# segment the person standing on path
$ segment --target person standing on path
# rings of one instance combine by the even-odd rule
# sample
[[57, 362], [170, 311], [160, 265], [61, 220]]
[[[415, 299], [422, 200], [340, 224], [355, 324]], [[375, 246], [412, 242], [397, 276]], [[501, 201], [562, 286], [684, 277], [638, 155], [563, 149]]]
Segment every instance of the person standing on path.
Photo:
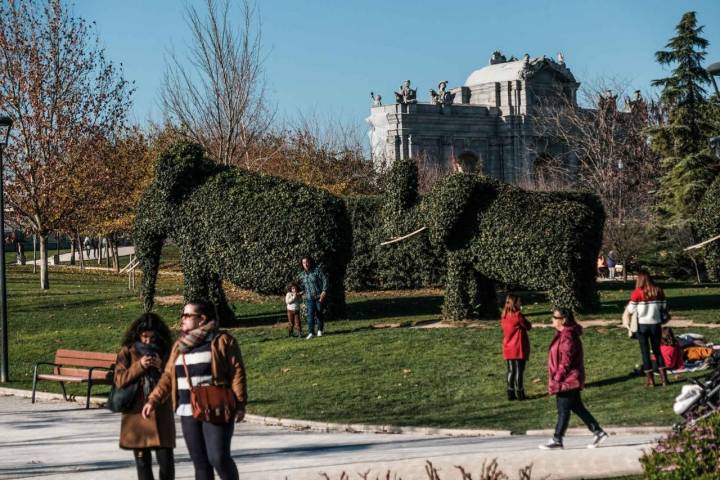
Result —
[[667, 305], [663, 289], [656, 285], [650, 274], [646, 271], [641, 271], [637, 274], [635, 288], [632, 293], [627, 309], [629, 314], [637, 313], [638, 319], [638, 328], [636, 335], [639, 341], [642, 358], [644, 372], [646, 376], [646, 387], [655, 387], [653, 368], [653, 364], [649, 354], [651, 349], [655, 357], [662, 385], [668, 385], [668, 381], [666, 367], [661, 350], [662, 330], [662, 324], [668, 320]]
[[608, 275], [610, 280], [615, 280], [615, 268], [617, 264], [616, 254], [614, 250], [609, 250], [606, 261], [608, 270]]
[[540, 445], [540, 449], [562, 449], [564, 437], [568, 427], [571, 412], [577, 414], [593, 434], [593, 441], [586, 447], [594, 448], [606, 440], [608, 436], [582, 402], [580, 391], [584, 388], [585, 376], [583, 352], [583, 348], [581, 340], [582, 328], [575, 320], [573, 312], [568, 309], [555, 309], [552, 314], [553, 327], [557, 330], [549, 348], [548, 359], [548, 390], [550, 394], [556, 396], [558, 418], [553, 438], [548, 443]]
[[142, 411], [145, 417], [151, 415], [158, 405], [170, 397], [176, 413], [180, 417], [183, 434], [195, 471], [195, 480], [212, 480], [216, 471], [222, 480], [235, 480], [239, 478], [237, 467], [231, 456], [231, 442], [234, 430], [234, 422], [216, 424], [194, 418], [191, 402], [191, 388], [207, 385], [214, 385], [230, 389], [235, 397], [237, 408], [234, 421], [240, 422], [244, 417], [247, 398], [246, 373], [237, 339], [226, 332], [218, 329], [217, 316], [213, 305], [205, 302], [193, 302], [185, 305], [181, 318], [181, 336], [172, 348], [167, 365], [156, 387], [150, 395]]
[[153, 313], [147, 313], [142, 315], [131, 324], [124, 336], [121, 349], [117, 357], [114, 373], [114, 380], [116, 388], [124, 388], [138, 381], [137, 395], [134, 407], [130, 412], [122, 414], [119, 446], [123, 449], [133, 449], [139, 480], [153, 480], [151, 449], [154, 450], [159, 469], [160, 480], [173, 480], [175, 476], [174, 470], [175, 426], [171, 405], [167, 402], [159, 404], [154, 413], [145, 418], [141, 413], [141, 409], [146, 399], [157, 383], [167, 361], [172, 341], [170, 330], [158, 315]]
[[317, 321], [317, 336], [322, 337], [324, 326], [322, 308], [327, 296], [328, 283], [326, 274], [320, 268], [316, 267], [312, 258], [307, 256], [302, 259], [303, 272], [300, 275], [300, 279], [303, 286], [303, 294], [307, 308], [308, 334], [307, 339], [313, 338], [315, 334], [315, 326]]
[[501, 324], [503, 332], [503, 354], [507, 367], [507, 394], [508, 400], [526, 400], [523, 379], [525, 367], [530, 354], [530, 344], [527, 332], [533, 327], [521, 312], [521, 300], [519, 296], [512, 294], [508, 294], [505, 303], [501, 319]]

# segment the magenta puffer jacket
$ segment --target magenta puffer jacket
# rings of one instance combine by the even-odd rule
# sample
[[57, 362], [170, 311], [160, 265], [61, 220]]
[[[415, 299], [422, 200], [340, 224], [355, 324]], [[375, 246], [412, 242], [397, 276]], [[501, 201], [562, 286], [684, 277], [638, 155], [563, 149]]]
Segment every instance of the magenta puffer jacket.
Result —
[[549, 347], [548, 360], [548, 390], [551, 395], [566, 391], [584, 388], [585, 375], [582, 343], [580, 337], [582, 333], [582, 327], [577, 324], [570, 326], [566, 326], [563, 330], [556, 333]]

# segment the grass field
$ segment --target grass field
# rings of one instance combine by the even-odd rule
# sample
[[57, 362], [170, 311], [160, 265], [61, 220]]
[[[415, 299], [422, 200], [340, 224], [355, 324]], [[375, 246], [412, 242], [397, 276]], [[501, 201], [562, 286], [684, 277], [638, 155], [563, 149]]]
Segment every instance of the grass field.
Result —
[[[375, 328], [380, 325], [420, 323], [438, 319], [442, 298], [437, 290], [411, 292], [349, 294], [349, 319], [329, 323], [324, 338], [309, 341], [285, 337], [283, 300], [278, 297], [235, 296], [254, 300], [233, 302], [243, 327], [232, 330], [241, 342], [249, 376], [250, 413], [291, 418], [383, 424], [499, 428], [517, 431], [554, 426], [554, 399], [546, 394], [545, 354], [553, 332], [545, 327], [531, 331], [532, 353], [525, 379], [529, 401], [508, 403], [504, 398], [504, 366], [501, 356], [501, 332], [496, 322], [477, 322], [462, 328]], [[30, 267], [10, 266], [8, 279], [11, 386], [29, 389], [33, 362], [51, 359], [58, 347], [115, 352], [123, 331], [142, 308], [137, 294], [127, 290], [127, 277], [103, 273], [50, 270], [51, 290], [42, 292]], [[640, 378], [628, 375], [639, 360], [639, 348], [620, 328], [587, 328], [584, 337], [588, 386], [583, 395], [589, 407], [603, 425], [671, 424], [675, 419], [671, 407], [680, 385], [646, 391]], [[674, 315], [700, 322], [720, 323], [720, 286], [696, 287], [679, 284], [666, 285]], [[618, 319], [631, 286], [602, 284], [602, 312], [581, 318]], [[550, 307], [540, 295], [527, 295], [526, 313], [533, 323], [548, 323]], [[180, 276], [161, 275], [158, 291], [160, 298], [182, 295]], [[157, 311], [173, 324], [181, 305], [160, 305]], [[719, 342], [720, 330], [692, 328]], [[41, 383], [41, 390], [59, 391], [57, 384]]]

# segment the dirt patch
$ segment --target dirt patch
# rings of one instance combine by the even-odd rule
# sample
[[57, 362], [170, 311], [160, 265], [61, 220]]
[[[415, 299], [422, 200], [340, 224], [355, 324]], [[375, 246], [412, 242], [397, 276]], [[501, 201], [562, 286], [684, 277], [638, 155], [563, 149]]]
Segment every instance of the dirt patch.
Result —
[[170, 295], [168, 296], [155, 296], [155, 303], [159, 305], [184, 305], [184, 297], [181, 295]]

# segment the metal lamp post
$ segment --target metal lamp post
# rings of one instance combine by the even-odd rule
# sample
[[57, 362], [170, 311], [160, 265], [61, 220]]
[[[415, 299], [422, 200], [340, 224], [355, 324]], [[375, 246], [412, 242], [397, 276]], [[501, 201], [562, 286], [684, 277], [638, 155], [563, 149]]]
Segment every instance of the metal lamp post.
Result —
[[9, 139], [10, 132], [13, 122], [11, 118], [7, 116], [0, 116], [0, 231], [2, 231], [2, 245], [0, 249], [0, 327], [2, 331], [2, 362], [0, 366], [0, 382], [5, 383], [9, 381], [8, 329], [7, 314], [7, 295], [5, 265], [4, 193], [3, 168], [3, 155]]

